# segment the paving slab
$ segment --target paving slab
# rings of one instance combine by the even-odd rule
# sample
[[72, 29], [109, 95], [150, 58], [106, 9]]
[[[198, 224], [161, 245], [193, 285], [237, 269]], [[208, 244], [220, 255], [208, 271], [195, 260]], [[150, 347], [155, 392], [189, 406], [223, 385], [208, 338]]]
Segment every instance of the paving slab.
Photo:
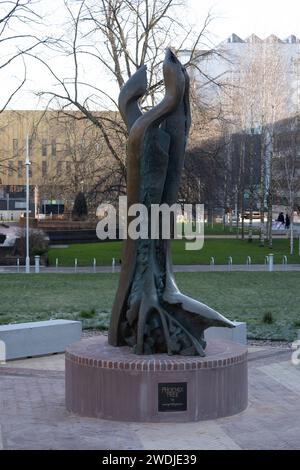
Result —
[[2, 366], [9, 368], [23, 368], [37, 370], [50, 370], [65, 371], [65, 354], [63, 353], [61, 354], [57, 354], [25, 359], [8, 361]]
[[0, 424], [0, 450], [3, 450], [3, 446], [2, 435], [2, 429]]
[[294, 366], [290, 360], [282, 362], [259, 367], [260, 372], [261, 371], [277, 382], [278, 382], [286, 388], [287, 388], [293, 392], [300, 395], [300, 366]]
[[191, 450], [195, 449], [200, 450], [211, 450], [215, 449], [222, 450], [237, 450], [241, 449], [237, 443], [230, 437], [227, 434], [217, 422], [213, 421], [204, 421], [196, 423], [177, 423], [177, 425], [164, 423], [158, 424], [138, 425], [133, 429], [138, 435], [144, 450], [154, 449], [159, 450], [167, 449], [170, 450]]

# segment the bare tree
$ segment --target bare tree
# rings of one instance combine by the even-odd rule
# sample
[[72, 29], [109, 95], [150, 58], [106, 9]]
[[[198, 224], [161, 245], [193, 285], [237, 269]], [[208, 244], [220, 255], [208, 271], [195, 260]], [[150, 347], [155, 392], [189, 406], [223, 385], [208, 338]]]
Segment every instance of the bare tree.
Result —
[[294, 212], [297, 206], [297, 201], [299, 201], [300, 185], [300, 156], [299, 152], [300, 146], [300, 140], [299, 125], [297, 119], [296, 119], [289, 122], [288, 127], [284, 126], [284, 130], [278, 133], [276, 137], [274, 152], [274, 185], [281, 197], [286, 203], [287, 207], [287, 211], [290, 218], [290, 254], [293, 254], [294, 246], [293, 247], [294, 229]]
[[[126, 186], [126, 144], [127, 130], [116, 112], [114, 116], [97, 111], [104, 108], [117, 110], [116, 95], [126, 81], [139, 67], [148, 66], [149, 93], [140, 105], [145, 108], [153, 104], [156, 98], [160, 98], [159, 93], [163, 83], [160, 75], [161, 65], [166, 47], [171, 45], [176, 50], [181, 50], [184, 46], [191, 50], [186, 60], [186, 66], [192, 65], [199, 52], [198, 48], [204, 35], [205, 30], [211, 19], [209, 14], [205, 20], [200, 32], [194, 34], [190, 27], [183, 24], [179, 17], [184, 10], [184, 3], [173, 0], [110, 0], [85, 0], [79, 2], [64, 0], [68, 19], [66, 33], [48, 46], [46, 52], [59, 54], [69, 60], [69, 74], [58, 69], [42, 54], [28, 53], [45, 66], [53, 80], [56, 90], [43, 90], [38, 94], [49, 99], [48, 105], [59, 105], [66, 114], [75, 109], [81, 113], [75, 119], [87, 119], [99, 130], [114, 163], [113, 167], [115, 178], [110, 178], [114, 194], [122, 193]], [[110, 79], [115, 93], [101, 85], [101, 74]], [[85, 66], [98, 71], [96, 80], [84, 73]]]
[[[50, 124], [60, 130], [56, 143], [55, 165], [44, 178], [42, 190], [45, 198], [55, 199], [59, 196], [67, 202], [67, 212], [72, 205], [75, 196], [79, 191], [85, 194], [90, 210], [95, 209], [99, 203], [105, 201], [114, 202], [117, 197], [126, 191], [121, 182], [125, 180], [123, 174], [118, 174], [119, 167], [111, 157], [104, 138], [100, 130], [89, 121], [78, 119], [80, 113], [76, 111], [71, 113], [58, 112]], [[118, 142], [114, 141], [114, 148], [118, 149]], [[116, 132], [112, 135], [116, 139]]]
[[[41, 39], [37, 37], [30, 32], [31, 24], [40, 22], [41, 18], [35, 10], [35, 4], [37, 3], [32, 0], [8, 0], [0, 2], [0, 73], [13, 65], [19, 59], [23, 59], [25, 53], [33, 51], [36, 46], [41, 43]], [[2, 112], [25, 83], [26, 79], [26, 69], [24, 61], [24, 75], [15, 88], [15, 89], [9, 92], [9, 96], [6, 96], [0, 107], [0, 112]]]
[[[0, 81], [5, 80], [5, 86], [1, 86], [0, 113], [7, 107], [26, 82], [26, 74], [25, 53], [31, 53], [38, 45], [47, 41], [47, 38], [41, 39], [32, 33], [32, 26], [41, 23], [41, 18], [37, 12], [37, 2], [33, 0], [9, 0], [0, 2]], [[0, 155], [0, 169], [7, 172], [8, 163], [12, 156], [5, 151], [5, 155]], [[9, 79], [6, 77], [9, 73]]]
[[[227, 106], [226, 111], [229, 115], [229, 119], [231, 132], [240, 132], [245, 143], [248, 136], [252, 136], [249, 157], [245, 166], [241, 165], [241, 172], [240, 179], [243, 183], [240, 187], [240, 206], [243, 214], [245, 182], [244, 174], [245, 170], [249, 176], [247, 186], [249, 196], [250, 212], [251, 218], [256, 185], [253, 177], [255, 165], [254, 159], [253, 135], [260, 134], [261, 143], [259, 196], [261, 217], [260, 242], [263, 246], [266, 237], [271, 248], [272, 245], [272, 216], [273, 194], [273, 157], [274, 135], [274, 125], [276, 121], [284, 118], [291, 109], [288, 102], [291, 91], [287, 85], [288, 81], [286, 76], [288, 69], [285, 59], [281, 53], [276, 42], [264, 42], [249, 46], [244, 59], [239, 65], [239, 71], [232, 76], [229, 85], [226, 90], [226, 98]], [[266, 205], [268, 214], [267, 233], [265, 233], [265, 209]], [[244, 150], [241, 150], [241, 155], [244, 155]], [[241, 156], [241, 162], [246, 161]], [[250, 230], [250, 239], [253, 237]]]

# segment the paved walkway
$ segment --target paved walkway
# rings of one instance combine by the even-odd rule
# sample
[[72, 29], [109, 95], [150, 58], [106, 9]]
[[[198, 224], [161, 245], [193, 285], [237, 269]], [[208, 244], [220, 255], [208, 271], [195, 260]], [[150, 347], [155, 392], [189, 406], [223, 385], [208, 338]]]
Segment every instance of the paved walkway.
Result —
[[244, 412], [231, 417], [198, 423], [158, 424], [124, 423], [78, 417], [66, 411], [64, 403], [64, 355], [56, 355], [39, 358], [10, 362], [4, 366], [0, 366], [0, 449], [128, 449], [168, 449], [300, 449], [300, 367], [293, 366], [290, 359], [291, 351], [283, 348], [253, 347], [249, 351], [249, 406]]

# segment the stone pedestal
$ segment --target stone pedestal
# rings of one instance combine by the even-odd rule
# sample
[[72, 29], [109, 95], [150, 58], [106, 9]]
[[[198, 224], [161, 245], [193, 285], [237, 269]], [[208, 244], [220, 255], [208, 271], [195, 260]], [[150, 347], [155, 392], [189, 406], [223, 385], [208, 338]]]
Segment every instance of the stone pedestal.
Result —
[[66, 405], [68, 410], [82, 416], [95, 417], [114, 420], [144, 422], [184, 422], [214, 419], [239, 413], [247, 407], [247, 349], [243, 346], [222, 340], [210, 340], [206, 350], [206, 358], [161, 355], [145, 356], [137, 356], [126, 347], [116, 348], [108, 345], [106, 337], [102, 336], [82, 340], [68, 347], [66, 354]]

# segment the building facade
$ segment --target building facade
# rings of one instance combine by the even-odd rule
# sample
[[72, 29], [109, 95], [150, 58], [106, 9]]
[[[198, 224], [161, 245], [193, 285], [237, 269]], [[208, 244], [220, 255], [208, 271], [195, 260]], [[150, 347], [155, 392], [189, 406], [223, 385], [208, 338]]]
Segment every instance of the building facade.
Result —
[[[89, 187], [96, 176], [102, 161], [100, 156], [103, 152], [103, 143], [96, 129], [84, 120], [76, 119], [79, 114], [75, 112], [66, 115], [61, 112], [51, 111], [11, 111], [5, 110], [0, 115], [0, 220], [11, 220], [19, 217], [25, 209], [26, 173], [25, 163], [27, 152], [30, 160], [30, 194], [31, 212], [49, 214], [61, 214], [66, 207], [70, 207], [74, 199], [74, 194]], [[28, 150], [26, 143], [28, 137]]]

